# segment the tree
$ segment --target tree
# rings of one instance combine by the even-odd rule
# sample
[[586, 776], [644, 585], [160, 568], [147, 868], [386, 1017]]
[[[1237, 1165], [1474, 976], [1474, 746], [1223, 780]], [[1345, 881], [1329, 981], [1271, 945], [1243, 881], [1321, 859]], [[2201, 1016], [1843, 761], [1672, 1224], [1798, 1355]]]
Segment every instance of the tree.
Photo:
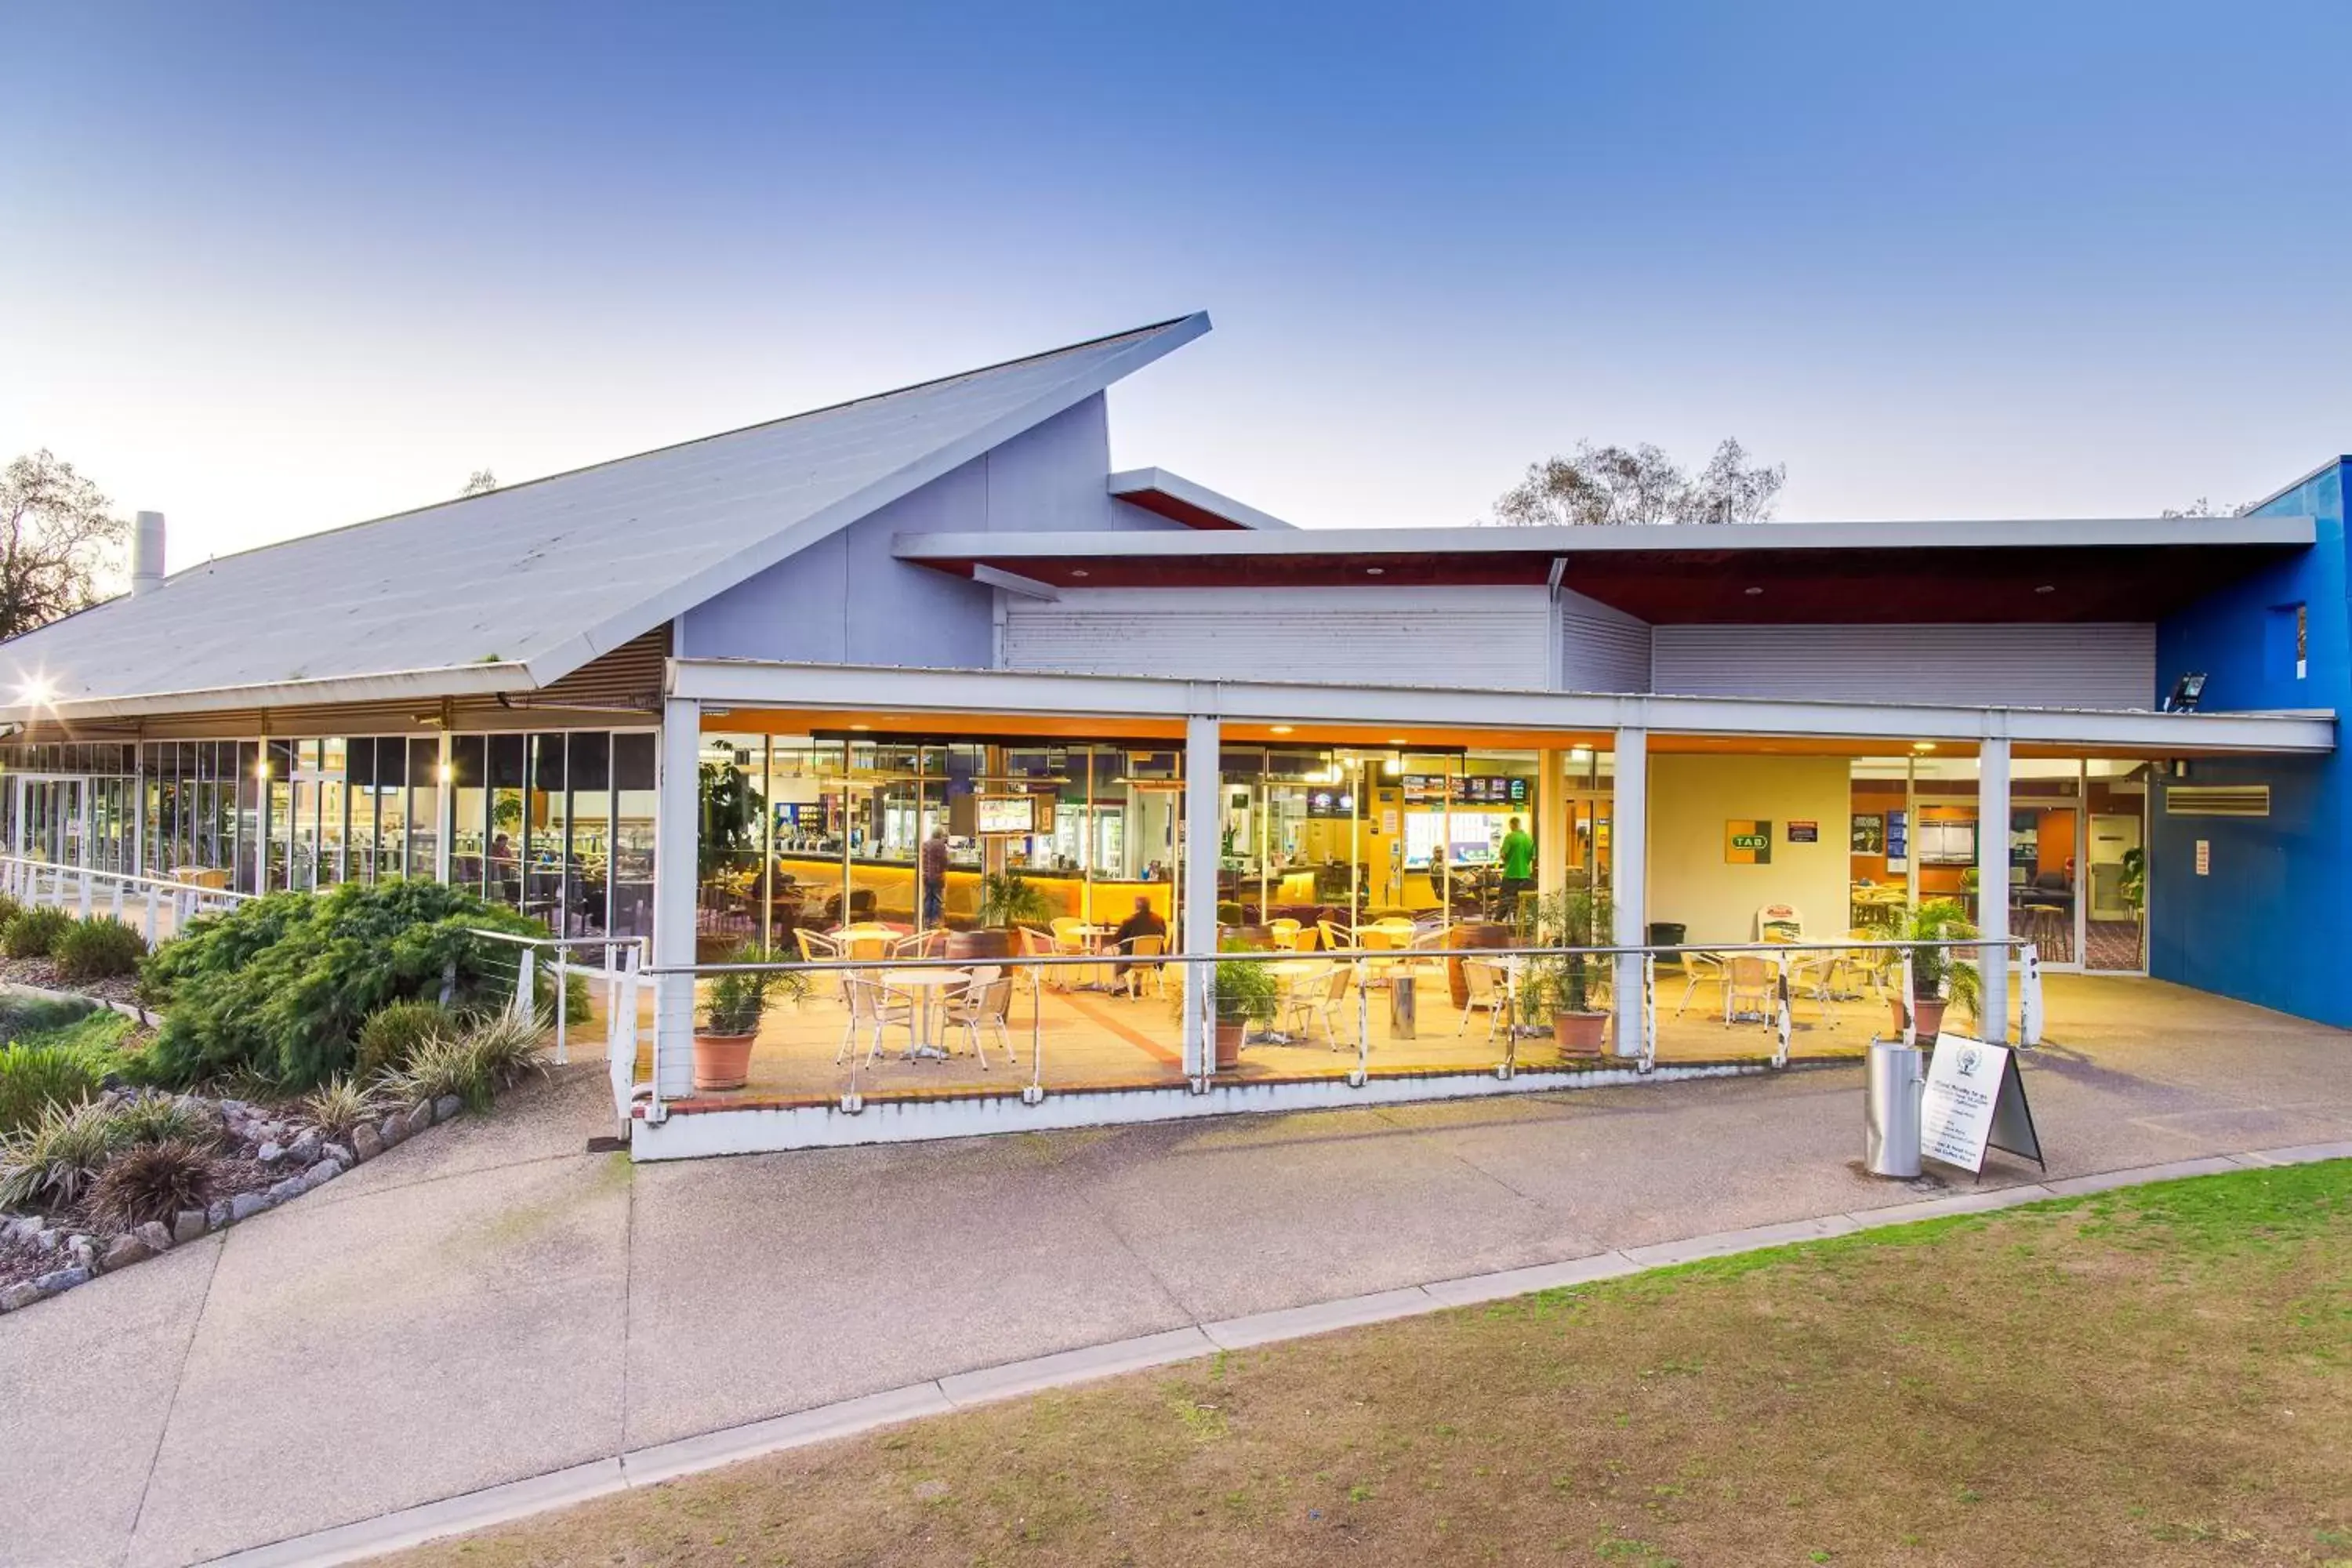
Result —
[[101, 601], [119, 568], [121, 549], [129, 531], [127, 522], [112, 514], [111, 503], [95, 484], [46, 449], [13, 460], [0, 475], [0, 640], [12, 638]]
[[492, 470], [486, 468], [471, 474], [459, 492], [459, 499], [465, 499], [489, 492], [499, 487]]
[[1657, 447], [1645, 443], [1631, 448], [1579, 441], [1572, 457], [1555, 456], [1529, 467], [1522, 481], [1496, 500], [1494, 521], [1506, 526], [1573, 526], [1755, 522], [1771, 518], [1786, 477], [1786, 465], [1750, 464], [1745, 447], [1735, 438], [1725, 439], [1696, 479]]
[[2231, 508], [2216, 508], [2206, 496], [2200, 495], [2184, 508], [2167, 508], [2158, 514], [2163, 519], [2178, 519], [2245, 515], [2252, 503], [2243, 503]]

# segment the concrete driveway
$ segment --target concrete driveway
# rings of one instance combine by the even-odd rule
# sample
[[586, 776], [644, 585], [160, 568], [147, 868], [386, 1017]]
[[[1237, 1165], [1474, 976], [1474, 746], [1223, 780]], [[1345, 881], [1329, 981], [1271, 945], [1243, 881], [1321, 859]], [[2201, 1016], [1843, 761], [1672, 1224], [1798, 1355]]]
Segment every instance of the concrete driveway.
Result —
[[[1860, 1177], [1859, 1068], [1470, 1102], [635, 1167], [583, 1147], [604, 1124], [601, 1069], [592, 1066], [395, 1150], [307, 1198], [121, 1275], [0, 1320], [0, 1563], [179, 1565], [682, 1436], [949, 1373], [1213, 1320], [1626, 1247], [1916, 1199], [1924, 1190]], [[2053, 1044], [2032, 1057], [2026, 1080], [2054, 1177], [2352, 1136], [2352, 1036], [2158, 984], [2053, 978]], [[1997, 1156], [1987, 1184], [2041, 1174]]]

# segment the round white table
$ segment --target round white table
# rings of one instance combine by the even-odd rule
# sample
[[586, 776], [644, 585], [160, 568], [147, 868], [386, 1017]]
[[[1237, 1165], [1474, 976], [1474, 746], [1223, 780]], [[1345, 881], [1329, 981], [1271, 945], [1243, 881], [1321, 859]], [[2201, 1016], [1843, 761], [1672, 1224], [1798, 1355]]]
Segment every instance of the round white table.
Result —
[[970, 985], [971, 974], [965, 970], [940, 968], [887, 970], [878, 977], [884, 986], [907, 993], [912, 997], [914, 1043], [905, 1054], [905, 1059], [929, 1058], [944, 1059], [949, 1053], [932, 1042], [931, 1017], [935, 1005], [950, 994]]

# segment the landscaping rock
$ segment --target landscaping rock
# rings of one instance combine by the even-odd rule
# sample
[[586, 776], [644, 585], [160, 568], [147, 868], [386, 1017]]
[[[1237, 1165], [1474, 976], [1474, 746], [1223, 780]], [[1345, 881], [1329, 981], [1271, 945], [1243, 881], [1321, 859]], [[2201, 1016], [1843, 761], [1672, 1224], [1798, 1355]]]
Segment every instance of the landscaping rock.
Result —
[[85, 1235], [75, 1234], [68, 1237], [65, 1245], [65, 1250], [73, 1266], [91, 1269], [96, 1268], [96, 1246], [92, 1238]]
[[63, 1233], [53, 1227], [43, 1227], [37, 1232], [33, 1239], [37, 1249], [44, 1253], [56, 1252], [63, 1244]]
[[163, 1222], [151, 1220], [143, 1223], [135, 1227], [131, 1234], [146, 1245], [155, 1254], [169, 1250], [173, 1244], [173, 1234]]
[[260, 1145], [255, 1157], [261, 1164], [275, 1166], [285, 1159], [287, 1152], [280, 1144], [274, 1141], [265, 1141]]
[[183, 1246], [201, 1238], [211, 1226], [207, 1213], [205, 1209], [180, 1210], [175, 1215], [172, 1228], [173, 1244]]
[[322, 1159], [308, 1169], [300, 1179], [303, 1192], [314, 1190], [342, 1173], [343, 1166], [332, 1159]]
[[448, 1121], [462, 1112], [463, 1105], [461, 1099], [455, 1095], [444, 1095], [435, 1101], [433, 1110], [436, 1121]]
[[409, 1111], [404, 1120], [404, 1129], [407, 1135], [413, 1136], [431, 1127], [434, 1122], [434, 1106], [429, 1100], [419, 1100]]
[[268, 1193], [247, 1192], [236, 1194], [229, 1202], [229, 1218], [231, 1223], [244, 1220], [272, 1206], [276, 1200]]
[[10, 1216], [0, 1229], [0, 1237], [8, 1241], [30, 1245], [44, 1228], [37, 1216]]
[[111, 1272], [154, 1257], [154, 1249], [136, 1234], [124, 1234], [115, 1237], [107, 1249], [100, 1267], [101, 1272]]
[[232, 1205], [229, 1199], [221, 1199], [208, 1205], [205, 1214], [208, 1229], [218, 1230], [232, 1223]]
[[82, 1265], [56, 1270], [37, 1277], [30, 1282], [45, 1295], [53, 1295], [88, 1281], [92, 1276], [92, 1269]]
[[298, 1195], [304, 1190], [303, 1176], [297, 1175], [285, 1178], [272, 1184], [267, 1191], [273, 1205], [283, 1203]]
[[0, 1289], [0, 1312], [14, 1311], [42, 1299], [45, 1293], [34, 1280], [26, 1280]]
[[329, 1142], [322, 1147], [320, 1153], [323, 1158], [330, 1160], [347, 1169], [357, 1162], [352, 1151], [341, 1143]]
[[320, 1152], [320, 1136], [315, 1129], [305, 1129], [289, 1146], [287, 1152], [289, 1162], [297, 1166], [307, 1167], [317, 1160]]
[[362, 1162], [373, 1159], [383, 1152], [385, 1145], [381, 1134], [373, 1127], [362, 1125], [352, 1131], [352, 1145], [355, 1162]]
[[378, 1127], [379, 1135], [386, 1148], [394, 1146], [406, 1139], [405, 1120], [398, 1114], [387, 1116]]

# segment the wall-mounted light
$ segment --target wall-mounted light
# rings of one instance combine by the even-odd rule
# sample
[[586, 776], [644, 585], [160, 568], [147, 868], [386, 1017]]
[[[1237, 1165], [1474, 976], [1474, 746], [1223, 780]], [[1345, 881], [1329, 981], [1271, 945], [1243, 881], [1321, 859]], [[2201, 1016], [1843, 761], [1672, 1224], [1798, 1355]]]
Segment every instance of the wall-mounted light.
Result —
[[26, 678], [19, 686], [16, 697], [20, 705], [37, 707], [49, 706], [54, 700], [57, 692], [54, 684], [44, 676], [37, 675]]
[[255, 776], [257, 780], [265, 781], [270, 777], [269, 763], [266, 754], [257, 760], [255, 767]]
[[442, 784], [446, 785], [454, 782], [455, 770], [453, 764], [444, 761], [438, 764], [436, 770], [437, 778]]

